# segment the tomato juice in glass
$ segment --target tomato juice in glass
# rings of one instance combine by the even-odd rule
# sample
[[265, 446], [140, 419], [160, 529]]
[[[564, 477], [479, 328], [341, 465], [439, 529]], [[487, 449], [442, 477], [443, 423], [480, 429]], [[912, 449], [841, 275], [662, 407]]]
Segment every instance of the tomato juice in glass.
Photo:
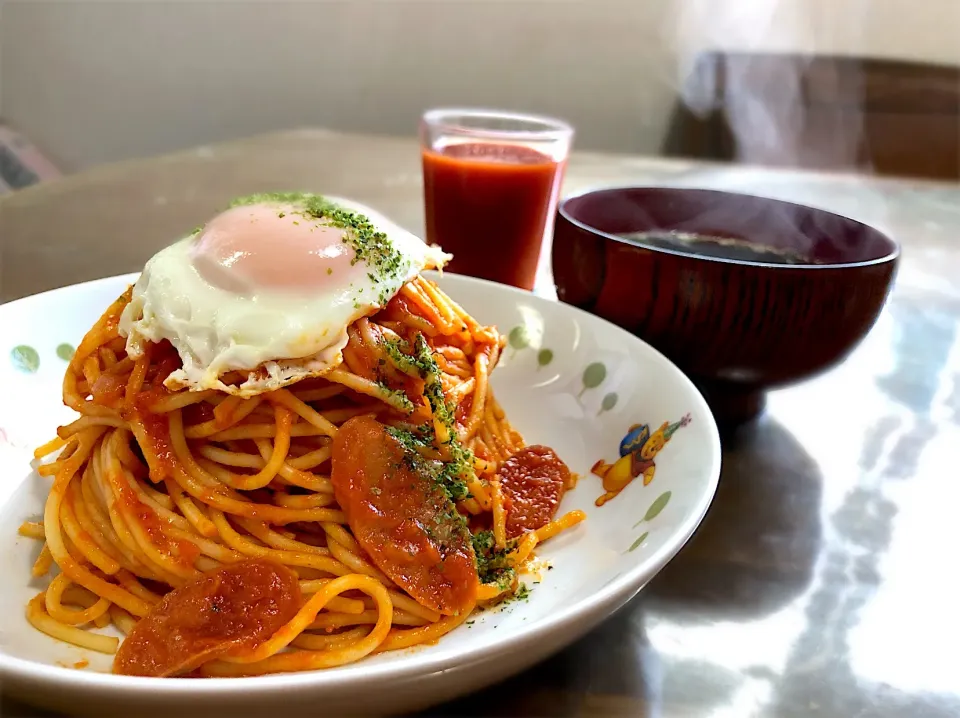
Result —
[[482, 278], [530, 290], [534, 287], [543, 240], [551, 233], [562, 177], [573, 136], [572, 128], [560, 120], [491, 110], [429, 110], [421, 121], [421, 144], [423, 168], [426, 239], [454, 255], [446, 270]]

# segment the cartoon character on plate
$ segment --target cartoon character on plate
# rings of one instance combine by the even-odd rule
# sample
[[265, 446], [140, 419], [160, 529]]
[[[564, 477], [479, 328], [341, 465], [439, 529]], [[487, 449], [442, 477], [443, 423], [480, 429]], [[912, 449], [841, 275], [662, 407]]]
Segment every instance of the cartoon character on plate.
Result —
[[692, 421], [689, 413], [675, 423], [665, 422], [651, 434], [648, 424], [639, 424], [631, 426], [619, 447], [620, 458], [611, 464], [599, 459], [590, 470], [602, 479], [605, 493], [594, 502], [599, 507], [616, 496], [638, 476], [643, 475], [643, 485], [647, 485], [653, 480], [656, 467], [654, 459], [669, 441], [678, 429], [687, 425]]

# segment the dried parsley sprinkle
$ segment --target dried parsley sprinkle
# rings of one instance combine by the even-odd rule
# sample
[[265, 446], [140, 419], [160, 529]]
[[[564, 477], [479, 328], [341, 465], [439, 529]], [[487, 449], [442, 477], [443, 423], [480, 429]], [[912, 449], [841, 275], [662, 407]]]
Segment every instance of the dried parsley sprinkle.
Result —
[[502, 590], [506, 590], [512, 584], [516, 577], [516, 570], [508, 565], [507, 556], [516, 546], [516, 540], [509, 541], [505, 549], [496, 549], [492, 531], [482, 529], [471, 536], [476, 559], [478, 572], [481, 582], [486, 584], [492, 583]]
[[[453, 461], [445, 465], [443, 470], [447, 481], [464, 485], [463, 499], [467, 496], [465, 484], [461, 477], [465, 477], [468, 481], [475, 478], [473, 453], [459, 442], [454, 419], [455, 408], [451, 408], [446, 402], [440, 378], [440, 372], [431, 350], [423, 335], [418, 332], [414, 344], [414, 361], [424, 382], [424, 392], [435, 418], [445, 426], [448, 436], [446, 443], [449, 447]], [[388, 350], [388, 355], [393, 356]]]
[[[400, 443], [404, 450], [403, 462], [418, 475], [428, 477], [440, 487], [451, 501], [458, 501], [464, 499], [467, 494], [466, 484], [451, 473], [448, 469], [451, 465], [429, 460], [423, 457], [418, 450], [430, 446], [430, 441], [412, 432], [394, 427], [388, 427], [387, 431]], [[453, 512], [459, 516], [454, 507]]]
[[398, 369], [405, 373], [415, 373], [422, 378], [429, 369], [429, 367], [422, 366], [416, 359], [406, 353], [409, 349], [409, 345], [404, 340], [387, 340], [383, 342], [383, 346], [388, 356]]
[[[405, 465], [412, 473], [413, 482], [407, 487], [411, 492], [424, 491], [424, 500], [430, 500], [435, 510], [431, 526], [420, 525], [426, 535], [440, 546], [442, 555], [446, 555], [447, 549], [457, 541], [470, 537], [466, 519], [457, 509], [454, 502], [457, 498], [451, 491], [451, 487], [438, 481], [437, 462], [423, 457], [416, 449], [424, 444], [414, 433], [393, 427], [388, 427], [387, 431], [402, 446], [403, 456], [396, 468], [398, 469]], [[430, 499], [430, 494], [423, 490], [424, 482], [431, 482], [444, 491], [437, 501]], [[445, 569], [441, 562], [438, 567], [441, 572]]]
[[392, 298], [391, 286], [404, 280], [411, 267], [409, 261], [399, 252], [385, 233], [378, 230], [366, 216], [339, 206], [318, 194], [297, 192], [278, 192], [274, 193], [259, 193], [238, 198], [231, 202], [230, 207], [267, 203], [289, 204], [302, 208], [301, 215], [321, 221], [325, 224], [345, 230], [343, 242], [354, 250], [355, 256], [351, 263], [363, 262], [373, 270], [368, 276], [375, 275], [386, 283], [380, 291], [379, 304], [384, 305]]
[[401, 444], [405, 450], [415, 452], [420, 448], [426, 447], [427, 443], [411, 431], [392, 426], [387, 426], [386, 429], [389, 434]]
[[415, 409], [414, 405], [405, 392], [399, 389], [393, 389], [384, 381], [378, 381], [377, 384], [381, 390], [388, 394], [395, 399], [396, 399], [409, 416]]

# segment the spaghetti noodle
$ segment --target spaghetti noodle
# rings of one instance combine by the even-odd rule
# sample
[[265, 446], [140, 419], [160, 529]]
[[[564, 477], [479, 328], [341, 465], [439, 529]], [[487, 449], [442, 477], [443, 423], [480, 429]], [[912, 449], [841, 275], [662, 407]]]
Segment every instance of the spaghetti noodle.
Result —
[[[131, 291], [114, 302], [84, 338], [69, 365], [63, 383], [64, 402], [81, 416], [36, 452], [37, 458], [58, 453], [39, 473], [53, 479], [41, 523], [24, 523], [20, 533], [45, 541], [34, 574], [60, 569], [47, 588], [28, 603], [27, 618], [38, 631], [103, 654], [118, 651], [118, 638], [95, 631], [111, 625], [133, 645], [164, 640], [158, 633], [204, 622], [194, 611], [201, 605], [232, 624], [218, 640], [161, 665], [138, 659], [124, 643], [113, 670], [148, 675], [236, 676], [324, 668], [357, 661], [371, 654], [433, 642], [466, 621], [475, 605], [501, 599], [517, 588], [517, 573], [539, 544], [583, 519], [579, 510], [554, 518], [555, 502], [526, 533], [508, 536], [509, 499], [499, 469], [525, 447], [495, 398], [488, 380], [506, 342], [494, 328], [482, 326], [430, 281], [416, 276], [380, 312], [351, 324], [341, 365], [322, 376], [247, 398], [218, 391], [168, 391], [162, 382], [181, 365], [177, 352], [166, 342], [148, 345], [139, 358], [128, 356], [117, 326]], [[424, 576], [434, 576], [430, 556], [386, 558], [400, 546], [374, 546], [354, 526], [333, 459], [338, 433], [363, 421], [388, 431], [391, 450], [415, 457], [405, 471], [427, 471], [435, 488], [424, 489], [457, 509], [443, 520], [468, 537], [474, 584], [461, 591], [457, 611], [426, 599], [388, 571], [392, 561], [421, 561]], [[253, 592], [258, 576], [266, 587], [255, 605], [230, 605], [230, 590]], [[254, 628], [243, 629], [237, 616], [259, 611], [271, 594], [272, 606]], [[361, 446], [361, 459], [376, 452]], [[244, 378], [226, 375], [225, 384]]]

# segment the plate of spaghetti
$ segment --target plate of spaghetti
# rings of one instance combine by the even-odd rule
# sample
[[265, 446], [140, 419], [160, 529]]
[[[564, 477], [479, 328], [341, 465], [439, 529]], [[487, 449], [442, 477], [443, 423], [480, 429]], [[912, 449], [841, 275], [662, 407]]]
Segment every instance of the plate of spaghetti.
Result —
[[0, 306], [0, 526], [7, 548], [0, 556], [6, 579], [0, 602], [0, 675], [6, 689], [51, 708], [95, 714], [136, 709], [137, 715], [292, 713], [394, 713], [440, 702], [518, 672], [574, 640], [633, 597], [679, 551], [707, 510], [719, 476], [719, 441], [714, 420], [698, 392], [670, 362], [639, 339], [592, 315], [509, 287], [441, 272], [450, 255], [419, 240], [367, 206], [303, 192], [244, 196], [151, 258], [140, 273], [60, 289]]

